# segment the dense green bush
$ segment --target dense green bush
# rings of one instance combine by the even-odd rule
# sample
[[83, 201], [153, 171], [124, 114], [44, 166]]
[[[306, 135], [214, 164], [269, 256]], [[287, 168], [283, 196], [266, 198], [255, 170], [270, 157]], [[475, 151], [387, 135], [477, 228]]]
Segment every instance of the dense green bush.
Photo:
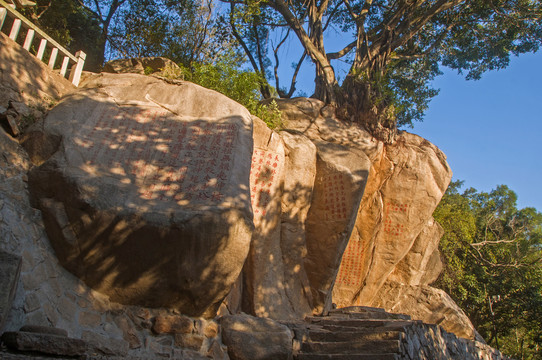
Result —
[[454, 181], [450, 186], [433, 215], [445, 230], [439, 246], [444, 265], [444, 271], [434, 285], [446, 291], [467, 314], [476, 328], [491, 346], [498, 348], [504, 353], [517, 359], [534, 360], [542, 360], [542, 265], [542, 214], [533, 208], [517, 209], [516, 194], [506, 186], [501, 185], [488, 193], [470, 188], [460, 193], [462, 182]]
[[273, 101], [268, 105], [261, 105], [260, 86], [264, 80], [259, 74], [245, 70], [240, 70], [232, 64], [226, 62], [222, 62], [217, 64], [211, 64], [193, 63], [189, 68], [180, 64], [180, 69], [165, 68], [162, 73], [167, 77], [187, 80], [205, 87], [219, 92], [238, 102], [244, 106], [254, 115], [260, 118], [272, 129], [280, 128], [282, 126], [281, 113], [275, 101]]

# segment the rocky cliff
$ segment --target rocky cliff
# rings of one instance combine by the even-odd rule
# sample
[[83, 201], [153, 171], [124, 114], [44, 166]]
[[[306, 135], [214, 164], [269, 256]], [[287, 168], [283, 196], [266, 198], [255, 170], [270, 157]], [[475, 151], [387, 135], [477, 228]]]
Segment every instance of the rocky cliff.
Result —
[[[217, 93], [187, 82], [134, 74], [87, 74], [80, 89], [59, 88], [53, 73], [39, 88], [53, 89], [50, 98], [61, 100], [43, 119], [19, 135], [12, 130], [23, 120], [16, 113], [17, 102], [32, 104], [31, 99], [43, 101], [43, 93], [19, 86], [8, 65], [20, 51], [15, 47], [9, 51], [2, 49], [4, 85], [11, 90], [3, 111], [4, 121], [11, 134], [0, 131], [2, 151], [0, 212], [3, 283], [0, 325], [8, 334], [6, 342], [24, 342], [23, 325], [63, 329], [62, 339], [83, 340], [86, 346], [62, 340], [81, 352], [107, 356], [197, 358], [203, 355], [214, 358], [241, 358], [234, 351], [237, 332], [261, 328], [261, 335], [253, 334], [250, 341], [275, 339], [287, 347], [297, 335], [270, 319], [290, 324], [309, 316], [327, 314], [333, 307], [376, 306], [439, 326], [464, 338], [475, 339], [477, 335], [469, 320], [445, 293], [430, 286], [439, 272], [438, 241], [442, 231], [431, 215], [449, 183], [452, 174], [440, 149], [418, 136], [403, 131], [393, 145], [378, 142], [356, 125], [337, 121], [332, 110], [317, 100], [302, 98], [279, 102], [286, 127], [274, 132], [238, 104]], [[242, 312], [269, 320], [262, 321], [241, 318], [241, 325], [227, 317]], [[48, 71], [44, 65], [25, 58], [26, 65], [36, 74]], [[295, 347], [258, 358], [290, 358]], [[3, 37], [7, 50], [12, 44]]]

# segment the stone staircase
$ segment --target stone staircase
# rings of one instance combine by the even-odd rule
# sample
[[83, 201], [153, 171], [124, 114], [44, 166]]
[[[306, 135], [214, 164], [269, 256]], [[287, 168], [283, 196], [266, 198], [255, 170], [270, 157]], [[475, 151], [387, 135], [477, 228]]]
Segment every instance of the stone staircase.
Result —
[[406, 328], [414, 323], [408, 315], [387, 313], [382, 309], [358, 306], [331, 310], [327, 316], [321, 317], [306, 317], [304, 323], [289, 324], [295, 334], [294, 345], [294, 359], [301, 360], [322, 360], [326, 359], [339, 360], [394, 360], [403, 358], [402, 343], [405, 337]]

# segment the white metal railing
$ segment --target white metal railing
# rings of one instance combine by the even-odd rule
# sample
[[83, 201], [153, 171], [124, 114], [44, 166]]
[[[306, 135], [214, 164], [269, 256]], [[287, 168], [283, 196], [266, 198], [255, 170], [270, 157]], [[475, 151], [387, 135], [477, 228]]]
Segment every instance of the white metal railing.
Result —
[[82, 51], [78, 51], [74, 56], [67, 50], [35, 25], [15, 9], [12, 4], [8, 4], [4, 0], [0, 0], [0, 32], [8, 15], [14, 20], [10, 31], [9, 36], [13, 41], [17, 42], [20, 31], [23, 26], [27, 31], [23, 46], [29, 52], [36, 36], [41, 39], [37, 52], [35, 56], [41, 61], [44, 61], [43, 57], [49, 44], [51, 49], [48, 61], [48, 65], [51, 69], [55, 68], [59, 51], [64, 57], [60, 69], [60, 74], [65, 78], [68, 67], [72, 62], [72, 66], [68, 78], [75, 86], [78, 86], [86, 57], [86, 54]]

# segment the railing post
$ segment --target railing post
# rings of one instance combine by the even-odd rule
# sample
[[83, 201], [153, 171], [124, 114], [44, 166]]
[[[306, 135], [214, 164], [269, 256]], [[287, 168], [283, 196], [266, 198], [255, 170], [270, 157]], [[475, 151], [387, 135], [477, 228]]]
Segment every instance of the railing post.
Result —
[[19, 19], [14, 19], [14, 20], [11, 31], [9, 37], [11, 39], [14, 41], [16, 41], [18, 35], [21, 27], [22, 21]]
[[61, 68], [60, 73], [62, 77], [65, 77], [66, 74], [69, 61], [69, 57], [68, 56], [64, 56]]
[[[69, 79], [75, 86], [78, 86], [86, 57], [85, 53], [80, 50], [75, 56], [39, 28], [18, 11], [12, 3], [7, 3], [6, 0], [0, 0], [0, 31], [5, 24], [5, 20], [9, 14], [13, 21], [9, 35], [10, 39], [16, 42], [21, 30], [21, 25], [27, 31], [23, 46], [29, 53], [36, 35], [41, 39], [39, 47], [36, 56], [41, 62], [50, 43], [51, 52], [48, 63], [48, 67], [54, 70], [57, 60], [59, 52], [63, 54], [63, 59], [60, 70], [60, 74], [65, 78], [70, 62], [74, 63], [70, 70]], [[26, 5], [33, 4], [31, 1], [25, 1]], [[10, 0], [18, 3], [18, 0]]]
[[56, 62], [56, 60], [58, 53], [58, 48], [54, 47], [51, 52], [51, 53], [48, 65], [51, 69], [55, 69], [54, 68]]
[[82, 71], [86, 58], [86, 54], [82, 51], [78, 51], [75, 55], [77, 58], [77, 62], [72, 67], [70, 73], [69, 80], [76, 86], [78, 86], [80, 81]]
[[46, 49], [47, 41], [46, 39], [41, 39], [39, 48], [37, 53], [36, 56], [40, 61], [42, 60]]
[[0, 31], [3, 27], [3, 26], [5, 19], [7, 15], [7, 10], [5, 8], [1, 7], [0, 8]]
[[28, 29], [27, 34], [23, 47], [28, 51], [30, 51], [30, 48], [32, 44], [35, 35], [35, 31], [32, 29]]

